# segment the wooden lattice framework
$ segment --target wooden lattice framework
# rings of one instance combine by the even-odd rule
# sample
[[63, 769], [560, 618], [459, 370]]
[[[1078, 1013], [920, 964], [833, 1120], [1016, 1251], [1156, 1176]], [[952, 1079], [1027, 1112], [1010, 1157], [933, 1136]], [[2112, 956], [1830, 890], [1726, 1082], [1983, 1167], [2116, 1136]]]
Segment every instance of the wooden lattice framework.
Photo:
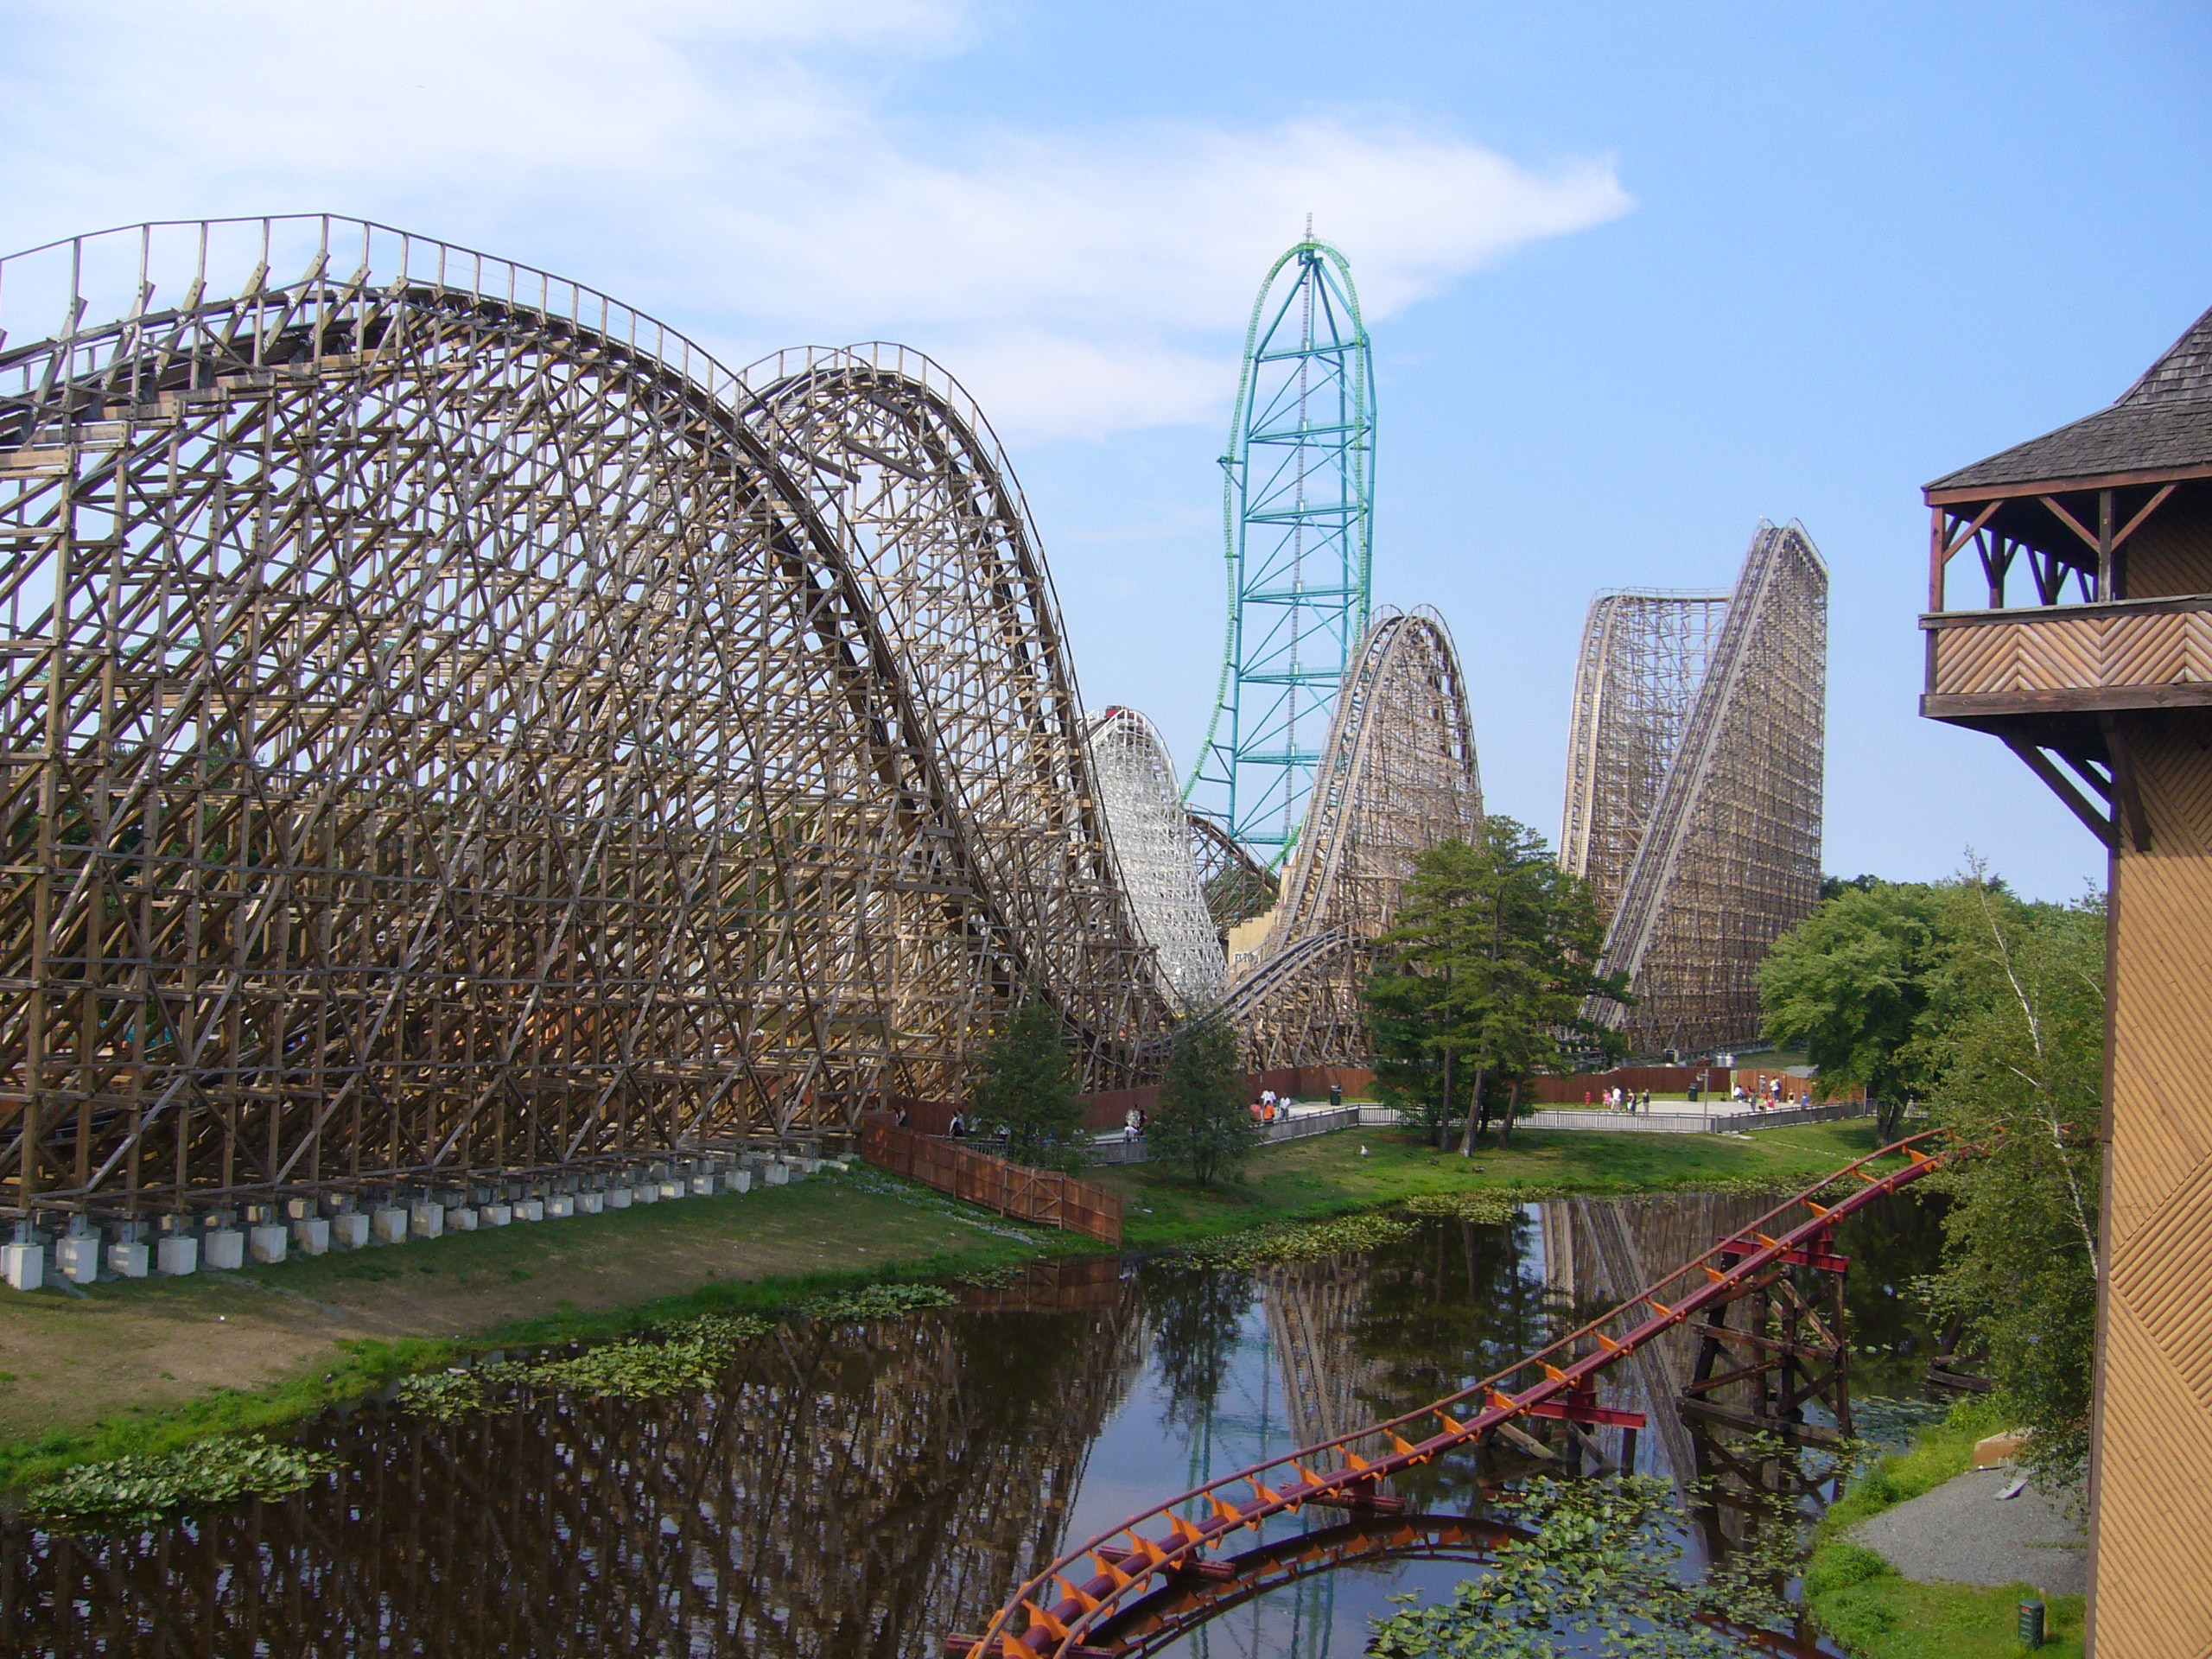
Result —
[[1629, 1007], [1608, 1001], [1594, 1011], [1626, 1033], [1633, 1055], [1710, 1051], [1753, 1039], [1761, 1023], [1754, 973], [1776, 938], [1811, 911], [1819, 895], [1827, 639], [1827, 567], [1800, 525], [1762, 523], [1717, 624], [1707, 595], [1603, 595], [1590, 611], [1578, 673], [1561, 855], [1564, 864], [1590, 877], [1608, 912], [1603, 969], [1628, 973], [1637, 1001]]
[[737, 376], [654, 321], [566, 280], [379, 226], [323, 217], [133, 226], [0, 261], [0, 800], [8, 845], [0, 904], [0, 1212], [178, 1206], [359, 1184], [543, 1172], [743, 1138], [842, 1130], [875, 1093], [942, 1094], [1007, 1000], [1033, 982], [1060, 1010], [1094, 1087], [1120, 1084], [1167, 1014], [1147, 950], [1113, 879], [1055, 604], [1024, 503], [988, 426], [941, 369], [897, 346], [786, 354]]
[[1420, 853], [1452, 839], [1470, 839], [1482, 823], [1483, 804], [1474, 741], [1456, 649], [1440, 617], [1425, 609], [1384, 613], [1371, 626], [1344, 677], [1315, 778], [1304, 827], [1257, 963], [1233, 988], [1225, 1007], [1238, 1025], [1250, 1070], [1358, 1061], [1372, 1052], [1359, 992], [1372, 965], [1373, 945], [1395, 917], [1400, 889]]

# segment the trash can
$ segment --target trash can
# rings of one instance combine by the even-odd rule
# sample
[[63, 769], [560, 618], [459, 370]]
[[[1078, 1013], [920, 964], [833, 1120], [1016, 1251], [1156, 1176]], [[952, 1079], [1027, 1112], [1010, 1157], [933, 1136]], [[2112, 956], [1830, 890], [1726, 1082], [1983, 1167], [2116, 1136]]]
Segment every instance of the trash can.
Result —
[[2019, 1603], [2018, 1608], [2018, 1639], [2024, 1646], [2031, 1649], [2042, 1647], [2046, 1641], [2045, 1604], [2038, 1599], [2027, 1599]]
[[1343, 1090], [1341, 1084], [1331, 1084], [1328, 1093], [1329, 1103], [1332, 1108], [1340, 1108], [1343, 1104]]

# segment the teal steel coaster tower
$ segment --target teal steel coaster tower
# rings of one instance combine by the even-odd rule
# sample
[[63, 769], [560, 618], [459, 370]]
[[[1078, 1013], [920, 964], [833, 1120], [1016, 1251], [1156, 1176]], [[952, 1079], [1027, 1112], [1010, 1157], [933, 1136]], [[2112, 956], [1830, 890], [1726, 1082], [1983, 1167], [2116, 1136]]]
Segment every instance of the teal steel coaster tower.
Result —
[[1347, 260], [1338, 250], [1313, 238], [1308, 234], [1274, 263], [1262, 285], [1249, 326], [1224, 472], [1224, 524], [1229, 607], [1224, 663], [1214, 715], [1184, 794], [1187, 804], [1217, 819], [1262, 863], [1278, 868], [1295, 843], [1344, 671], [1370, 620], [1375, 421], [1370, 344]]

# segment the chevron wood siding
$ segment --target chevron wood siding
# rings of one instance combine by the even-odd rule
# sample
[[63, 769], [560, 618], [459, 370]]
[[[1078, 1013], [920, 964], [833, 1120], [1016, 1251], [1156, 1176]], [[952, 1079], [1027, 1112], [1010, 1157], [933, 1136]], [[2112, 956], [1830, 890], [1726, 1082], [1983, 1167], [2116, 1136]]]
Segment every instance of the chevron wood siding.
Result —
[[2107, 1171], [2107, 1281], [2095, 1474], [2094, 1651], [2099, 1659], [2207, 1659], [2212, 1649], [2212, 715], [2123, 715], [2152, 830], [2149, 851], [2126, 847], [2115, 862], [2111, 1137]]
[[1977, 695], [2212, 683], [2212, 612], [2187, 611], [2135, 615], [2051, 616], [1936, 629], [1933, 691], [1940, 695]]
[[2126, 598], [2140, 600], [2160, 596], [2212, 594], [2212, 516], [2201, 513], [2154, 516], [2126, 546], [2124, 593]]

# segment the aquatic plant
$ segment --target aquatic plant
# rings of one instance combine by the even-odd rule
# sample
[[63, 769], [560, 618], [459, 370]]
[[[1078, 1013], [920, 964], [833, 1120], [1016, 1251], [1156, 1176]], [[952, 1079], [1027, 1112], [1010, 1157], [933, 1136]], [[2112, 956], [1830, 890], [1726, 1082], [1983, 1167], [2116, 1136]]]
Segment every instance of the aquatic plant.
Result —
[[450, 1422], [477, 1411], [514, 1411], [524, 1402], [528, 1388], [574, 1391], [594, 1398], [653, 1398], [714, 1384], [732, 1353], [773, 1327], [758, 1317], [709, 1313], [672, 1322], [658, 1329], [658, 1340], [643, 1337], [620, 1339], [566, 1357], [502, 1361], [405, 1379], [397, 1386], [396, 1397], [404, 1409], [434, 1421]]
[[1581, 1637], [1577, 1648], [1618, 1659], [1701, 1659], [1756, 1650], [1740, 1630], [1786, 1619], [1788, 1611], [1760, 1580], [1774, 1566], [1770, 1551], [1755, 1550], [1745, 1562], [1724, 1564], [1697, 1582], [1679, 1576], [1685, 1524], [1669, 1483], [1651, 1477], [1627, 1476], [1602, 1481], [1536, 1479], [1494, 1503], [1494, 1512], [1522, 1534], [1499, 1546], [1489, 1572], [1459, 1584], [1448, 1601], [1420, 1606], [1418, 1596], [1394, 1596], [1406, 1610], [1376, 1623], [1369, 1652], [1382, 1659], [1552, 1659], [1563, 1637]]
[[206, 1440], [174, 1452], [133, 1456], [74, 1466], [32, 1493], [24, 1508], [31, 1521], [52, 1529], [71, 1529], [91, 1523], [144, 1525], [177, 1510], [226, 1503], [250, 1495], [272, 1498], [302, 1488], [343, 1465], [337, 1457], [251, 1437], [227, 1437]]
[[1369, 1213], [1318, 1223], [1270, 1228], [1237, 1234], [1192, 1246], [1185, 1257], [1198, 1264], [1242, 1269], [1267, 1265], [1314, 1261], [1365, 1251], [1402, 1241], [1417, 1230], [1414, 1222], [1386, 1214]]
[[837, 1321], [895, 1319], [912, 1312], [957, 1306], [957, 1297], [938, 1286], [876, 1284], [817, 1299], [801, 1305], [801, 1313], [816, 1320]]

